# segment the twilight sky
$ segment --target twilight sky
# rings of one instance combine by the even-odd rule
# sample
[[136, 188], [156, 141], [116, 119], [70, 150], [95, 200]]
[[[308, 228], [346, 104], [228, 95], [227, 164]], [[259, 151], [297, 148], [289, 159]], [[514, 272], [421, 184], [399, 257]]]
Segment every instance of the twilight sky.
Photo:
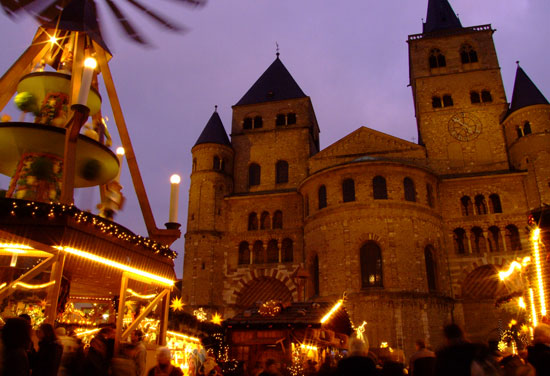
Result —
[[[189, 180], [191, 169], [191, 149], [216, 105], [227, 131], [231, 128], [231, 108], [275, 59], [275, 42], [280, 46], [281, 59], [305, 93], [311, 97], [321, 130], [321, 148], [326, 147], [362, 125], [411, 141], [417, 134], [408, 76], [407, 35], [422, 32], [421, 19], [426, 17], [427, 0], [347, 0], [343, 1], [309, 0], [210, 0], [205, 7], [194, 9], [169, 1], [145, 1], [168, 18], [188, 27], [188, 32], [179, 34], [166, 32], [126, 7], [132, 21], [141, 28], [154, 46], [145, 49], [123, 37], [104, 5], [99, 1], [106, 42], [114, 55], [110, 66], [148, 194], [159, 228], [168, 220], [169, 178], [172, 173], [181, 174], [179, 221], [185, 234]], [[517, 60], [546, 97], [550, 99], [550, 54], [548, 50], [550, 35], [550, 1], [542, 0], [450, 0], [464, 27], [491, 23], [495, 31], [494, 38], [508, 100], [511, 96]], [[3, 14], [0, 19], [0, 75], [5, 72], [29, 44], [36, 30], [36, 24], [27, 16], [15, 23]], [[124, 210], [117, 215], [116, 221], [143, 236], [146, 231], [125, 162], [121, 179], [127, 201]], [[97, 188], [76, 190], [75, 196], [78, 208], [95, 212], [99, 197]], [[181, 279], [184, 243], [181, 238], [171, 247], [180, 254], [176, 261], [176, 273]], [[114, 120], [109, 120], [108, 125], [114, 139], [113, 147], [120, 146]], [[112, 119], [108, 98], [103, 89], [103, 114]], [[11, 102], [0, 112], [10, 114], [17, 120], [18, 113]], [[9, 178], [0, 176], [0, 188], [7, 189]]]

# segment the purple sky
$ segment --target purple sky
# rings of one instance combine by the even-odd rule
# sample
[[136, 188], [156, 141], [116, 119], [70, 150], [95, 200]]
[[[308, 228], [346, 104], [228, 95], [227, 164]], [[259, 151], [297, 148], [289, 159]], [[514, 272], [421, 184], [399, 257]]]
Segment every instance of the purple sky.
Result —
[[[182, 176], [179, 217], [184, 234], [186, 225], [189, 178], [191, 169], [191, 149], [216, 105], [227, 131], [231, 126], [231, 106], [236, 103], [275, 58], [275, 42], [279, 43], [282, 60], [305, 93], [311, 97], [321, 129], [321, 148], [326, 147], [362, 125], [408, 140], [416, 136], [416, 130], [411, 91], [408, 87], [408, 66], [407, 35], [422, 32], [421, 19], [426, 17], [427, 0], [354, 0], [338, 1], [316, 0], [211, 0], [204, 8], [194, 9], [168, 1], [142, 1], [154, 5], [159, 12], [189, 28], [184, 34], [166, 32], [134, 12], [129, 11], [131, 18], [154, 44], [154, 48], [143, 48], [122, 37], [100, 0], [107, 43], [114, 55], [110, 65], [147, 191], [159, 228], [167, 221], [169, 201], [169, 176], [176, 172]], [[550, 3], [546, 0], [455, 0], [451, 2], [464, 27], [491, 23], [497, 31], [494, 36], [506, 92], [510, 101], [517, 60], [545, 95], [550, 98], [550, 85], [548, 44], [550, 36]], [[1, 15], [0, 38], [2, 49], [0, 56], [0, 72], [4, 73], [29, 44], [36, 29], [34, 22], [26, 18], [16, 23]], [[119, 213], [115, 220], [141, 235], [147, 235], [125, 162], [121, 179], [127, 199], [124, 211]], [[97, 189], [76, 190], [75, 197], [80, 209], [95, 209], [98, 199]], [[184, 242], [181, 238], [171, 247], [180, 254], [176, 261], [176, 272], [181, 278]], [[120, 145], [114, 123], [111, 119], [108, 123], [116, 146]], [[112, 119], [105, 91], [102, 113]], [[2, 111], [17, 118], [18, 114], [11, 103]], [[9, 179], [1, 176], [0, 188], [7, 188]]]

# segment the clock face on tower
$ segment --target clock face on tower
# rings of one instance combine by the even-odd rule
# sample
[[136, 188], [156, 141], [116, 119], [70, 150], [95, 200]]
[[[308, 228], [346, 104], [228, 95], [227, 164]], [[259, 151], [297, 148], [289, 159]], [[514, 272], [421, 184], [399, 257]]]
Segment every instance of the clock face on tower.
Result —
[[471, 114], [461, 112], [455, 114], [449, 119], [448, 126], [448, 130], [451, 135], [455, 138], [460, 141], [470, 141], [478, 137], [482, 130], [482, 123], [478, 118]]

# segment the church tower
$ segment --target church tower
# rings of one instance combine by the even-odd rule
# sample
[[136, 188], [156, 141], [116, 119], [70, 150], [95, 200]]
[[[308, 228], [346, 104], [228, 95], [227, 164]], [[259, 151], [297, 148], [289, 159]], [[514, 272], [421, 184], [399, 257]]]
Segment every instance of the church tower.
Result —
[[527, 199], [530, 211], [550, 204], [550, 189], [548, 177], [550, 176], [550, 104], [520, 66], [518, 64], [510, 109], [503, 123], [512, 167], [517, 170], [527, 170]]
[[408, 42], [409, 46], [410, 84], [412, 88], [419, 136], [419, 143], [425, 146], [430, 166], [440, 174], [456, 174], [505, 170], [509, 168], [504, 135], [501, 125], [501, 121], [507, 110], [507, 103], [492, 35], [494, 31], [489, 24], [464, 28], [447, 0], [429, 0], [426, 21], [423, 25], [423, 34], [409, 35]]
[[223, 230], [225, 214], [223, 205], [224, 197], [231, 193], [233, 188], [232, 177], [233, 156], [234, 152], [217, 110], [212, 115], [192, 149], [193, 162], [189, 195], [187, 230], [185, 237], [185, 246], [183, 282], [184, 288], [184, 301], [188, 304], [195, 306], [204, 306], [217, 307], [222, 304], [221, 297], [214, 291], [220, 291], [223, 281], [223, 253], [219, 255]]

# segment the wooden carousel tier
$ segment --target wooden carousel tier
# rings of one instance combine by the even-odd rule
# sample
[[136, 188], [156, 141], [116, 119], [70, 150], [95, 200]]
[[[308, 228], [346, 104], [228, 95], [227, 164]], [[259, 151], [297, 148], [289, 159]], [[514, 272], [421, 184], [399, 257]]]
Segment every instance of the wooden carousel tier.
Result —
[[147, 238], [136, 235], [122, 226], [71, 206], [2, 198], [0, 202], [0, 226], [4, 235], [0, 234], [0, 268], [9, 268], [9, 257], [17, 247], [30, 246], [30, 248], [21, 248], [17, 267], [24, 267], [25, 263], [35, 264], [39, 256], [35, 253], [43, 251], [42, 258], [49, 256], [47, 252], [50, 247], [65, 253], [64, 277], [70, 281], [70, 295], [82, 297], [106, 297], [118, 295], [123, 272], [131, 276], [129, 287], [142, 293], [172, 286], [175, 279], [173, 259], [178, 255], [169, 248]]
[[[48, 93], [63, 93], [69, 96], [71, 89], [71, 75], [55, 72], [33, 72], [23, 77], [20, 81], [17, 87], [17, 93], [30, 92], [36, 99], [37, 103], [41, 104]], [[93, 115], [98, 112], [101, 107], [101, 97], [98, 91], [91, 87], [86, 106], [90, 109], [90, 115]]]
[[[41, 153], [54, 155], [63, 158], [65, 137], [65, 129], [33, 123], [19, 122], [0, 123], [0, 173], [11, 177], [14, 173], [21, 158], [26, 153]], [[79, 135], [77, 142], [75, 187], [89, 187], [107, 183], [116, 177], [119, 169], [119, 162], [117, 156], [108, 148], [102, 144], [84, 135]], [[87, 166], [92, 163], [95, 170], [93, 176], [85, 173]]]

